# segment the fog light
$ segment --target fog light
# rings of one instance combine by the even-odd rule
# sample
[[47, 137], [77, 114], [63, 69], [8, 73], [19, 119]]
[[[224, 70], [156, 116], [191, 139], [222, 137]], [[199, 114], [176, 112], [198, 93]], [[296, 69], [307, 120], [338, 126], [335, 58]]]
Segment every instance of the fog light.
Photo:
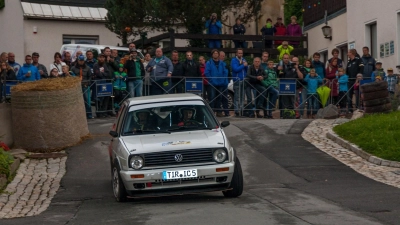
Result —
[[216, 178], [216, 182], [226, 182], [227, 180], [227, 176], [223, 176], [225, 177], [218, 177]]
[[133, 184], [134, 188], [137, 189], [144, 189], [145, 188], [145, 184], [143, 183], [137, 183]]

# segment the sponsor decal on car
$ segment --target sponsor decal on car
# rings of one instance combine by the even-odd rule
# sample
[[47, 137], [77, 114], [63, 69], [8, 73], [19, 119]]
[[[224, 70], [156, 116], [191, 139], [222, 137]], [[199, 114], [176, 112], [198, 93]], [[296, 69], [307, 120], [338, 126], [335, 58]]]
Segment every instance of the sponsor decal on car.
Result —
[[191, 144], [191, 142], [189, 141], [176, 141], [172, 142], [168, 142], [162, 143], [162, 146], [177, 145]]

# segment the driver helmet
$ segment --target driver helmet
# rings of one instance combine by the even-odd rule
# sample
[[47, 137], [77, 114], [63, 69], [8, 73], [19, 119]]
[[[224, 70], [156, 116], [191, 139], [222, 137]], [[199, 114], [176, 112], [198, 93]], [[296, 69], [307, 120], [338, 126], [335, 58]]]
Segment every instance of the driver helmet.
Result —
[[149, 117], [151, 113], [150, 110], [144, 109], [142, 110], [135, 111], [134, 113], [133, 113], [135, 121], [138, 122], [139, 120], [139, 114], [144, 113], [148, 114], [147, 115], [147, 117]]
[[196, 114], [196, 109], [192, 107], [182, 107], [184, 108], [180, 108], [179, 111], [180, 115], [183, 120], [184, 116], [184, 111], [192, 111], [192, 117], [188, 119], [194, 119]]

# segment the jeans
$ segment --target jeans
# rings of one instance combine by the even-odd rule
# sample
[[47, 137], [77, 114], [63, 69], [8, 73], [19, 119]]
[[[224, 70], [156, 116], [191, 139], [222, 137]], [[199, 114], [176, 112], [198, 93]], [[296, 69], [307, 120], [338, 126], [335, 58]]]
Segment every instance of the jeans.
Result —
[[292, 110], [294, 110], [295, 100], [295, 96], [291, 95], [280, 95], [279, 98], [279, 104], [280, 112], [280, 116], [283, 117], [283, 113], [285, 109]]
[[[346, 111], [346, 106], [348, 99], [348, 93], [346, 97], [346, 92], [344, 91], [339, 91], [339, 104], [341, 113], [345, 113]], [[350, 102], [352, 102], [351, 99]], [[350, 108], [349, 109], [350, 111]]]
[[221, 111], [221, 104], [226, 115], [228, 115], [229, 114], [227, 101], [224, 101], [223, 98], [226, 98], [227, 92], [227, 87], [225, 86], [215, 86], [211, 88], [210, 99], [209, 106], [215, 111]]
[[156, 95], [169, 94], [171, 90], [170, 90], [172, 86], [170, 78], [166, 78], [164, 79], [158, 80], [154, 82], [152, 82], [151, 89], [151, 95]]
[[301, 90], [301, 95], [302, 99], [299, 106], [300, 111], [300, 115], [303, 116], [305, 107], [308, 100], [308, 92], [307, 87], [303, 87], [302, 92]]
[[86, 117], [88, 118], [92, 118], [92, 111], [90, 98], [91, 96], [91, 91], [90, 87], [86, 87], [82, 86], [82, 90], [84, 102], [86, 113]]
[[266, 105], [267, 105], [268, 115], [271, 116], [272, 116], [272, 112], [276, 105], [276, 102], [278, 98], [279, 94], [278, 90], [271, 86], [269, 86], [266, 90], [267, 95], [268, 93], [268, 101]]
[[307, 115], [316, 115], [319, 108], [318, 94], [309, 94], [307, 95], [308, 101], [308, 106]]
[[142, 96], [143, 86], [143, 80], [137, 79], [139, 80], [134, 80], [128, 81], [128, 88], [130, 95], [130, 97], [140, 97]]
[[[354, 92], [354, 83], [348, 83], [347, 101], [348, 107], [349, 112], [352, 113], [353, 111], [353, 104], [352, 100]], [[358, 107], [357, 104], [356, 107]]]
[[203, 99], [207, 100], [207, 102], [210, 102], [211, 90], [213, 87], [211, 85], [207, 84], [203, 84]]
[[[244, 90], [244, 81], [242, 81], [236, 80], [238, 81], [234, 81], [233, 85], [234, 93], [234, 107], [235, 113], [238, 113], [242, 111], [243, 109]], [[251, 101], [251, 98], [250, 99]]]
[[173, 83], [173, 87], [171, 93], [185, 93], [186, 89], [185, 91], [185, 79], [177, 79], [175, 78], [172, 83]]
[[208, 47], [212, 49], [217, 49], [221, 48], [221, 40], [208, 40]]

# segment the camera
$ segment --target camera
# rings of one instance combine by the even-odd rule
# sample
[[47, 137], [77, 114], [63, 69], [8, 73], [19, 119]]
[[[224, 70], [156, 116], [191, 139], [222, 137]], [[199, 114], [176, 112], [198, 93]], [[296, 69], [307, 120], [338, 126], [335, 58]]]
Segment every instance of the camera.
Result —
[[290, 63], [291, 68], [292, 67], [294, 67], [298, 64], [294, 63]]

